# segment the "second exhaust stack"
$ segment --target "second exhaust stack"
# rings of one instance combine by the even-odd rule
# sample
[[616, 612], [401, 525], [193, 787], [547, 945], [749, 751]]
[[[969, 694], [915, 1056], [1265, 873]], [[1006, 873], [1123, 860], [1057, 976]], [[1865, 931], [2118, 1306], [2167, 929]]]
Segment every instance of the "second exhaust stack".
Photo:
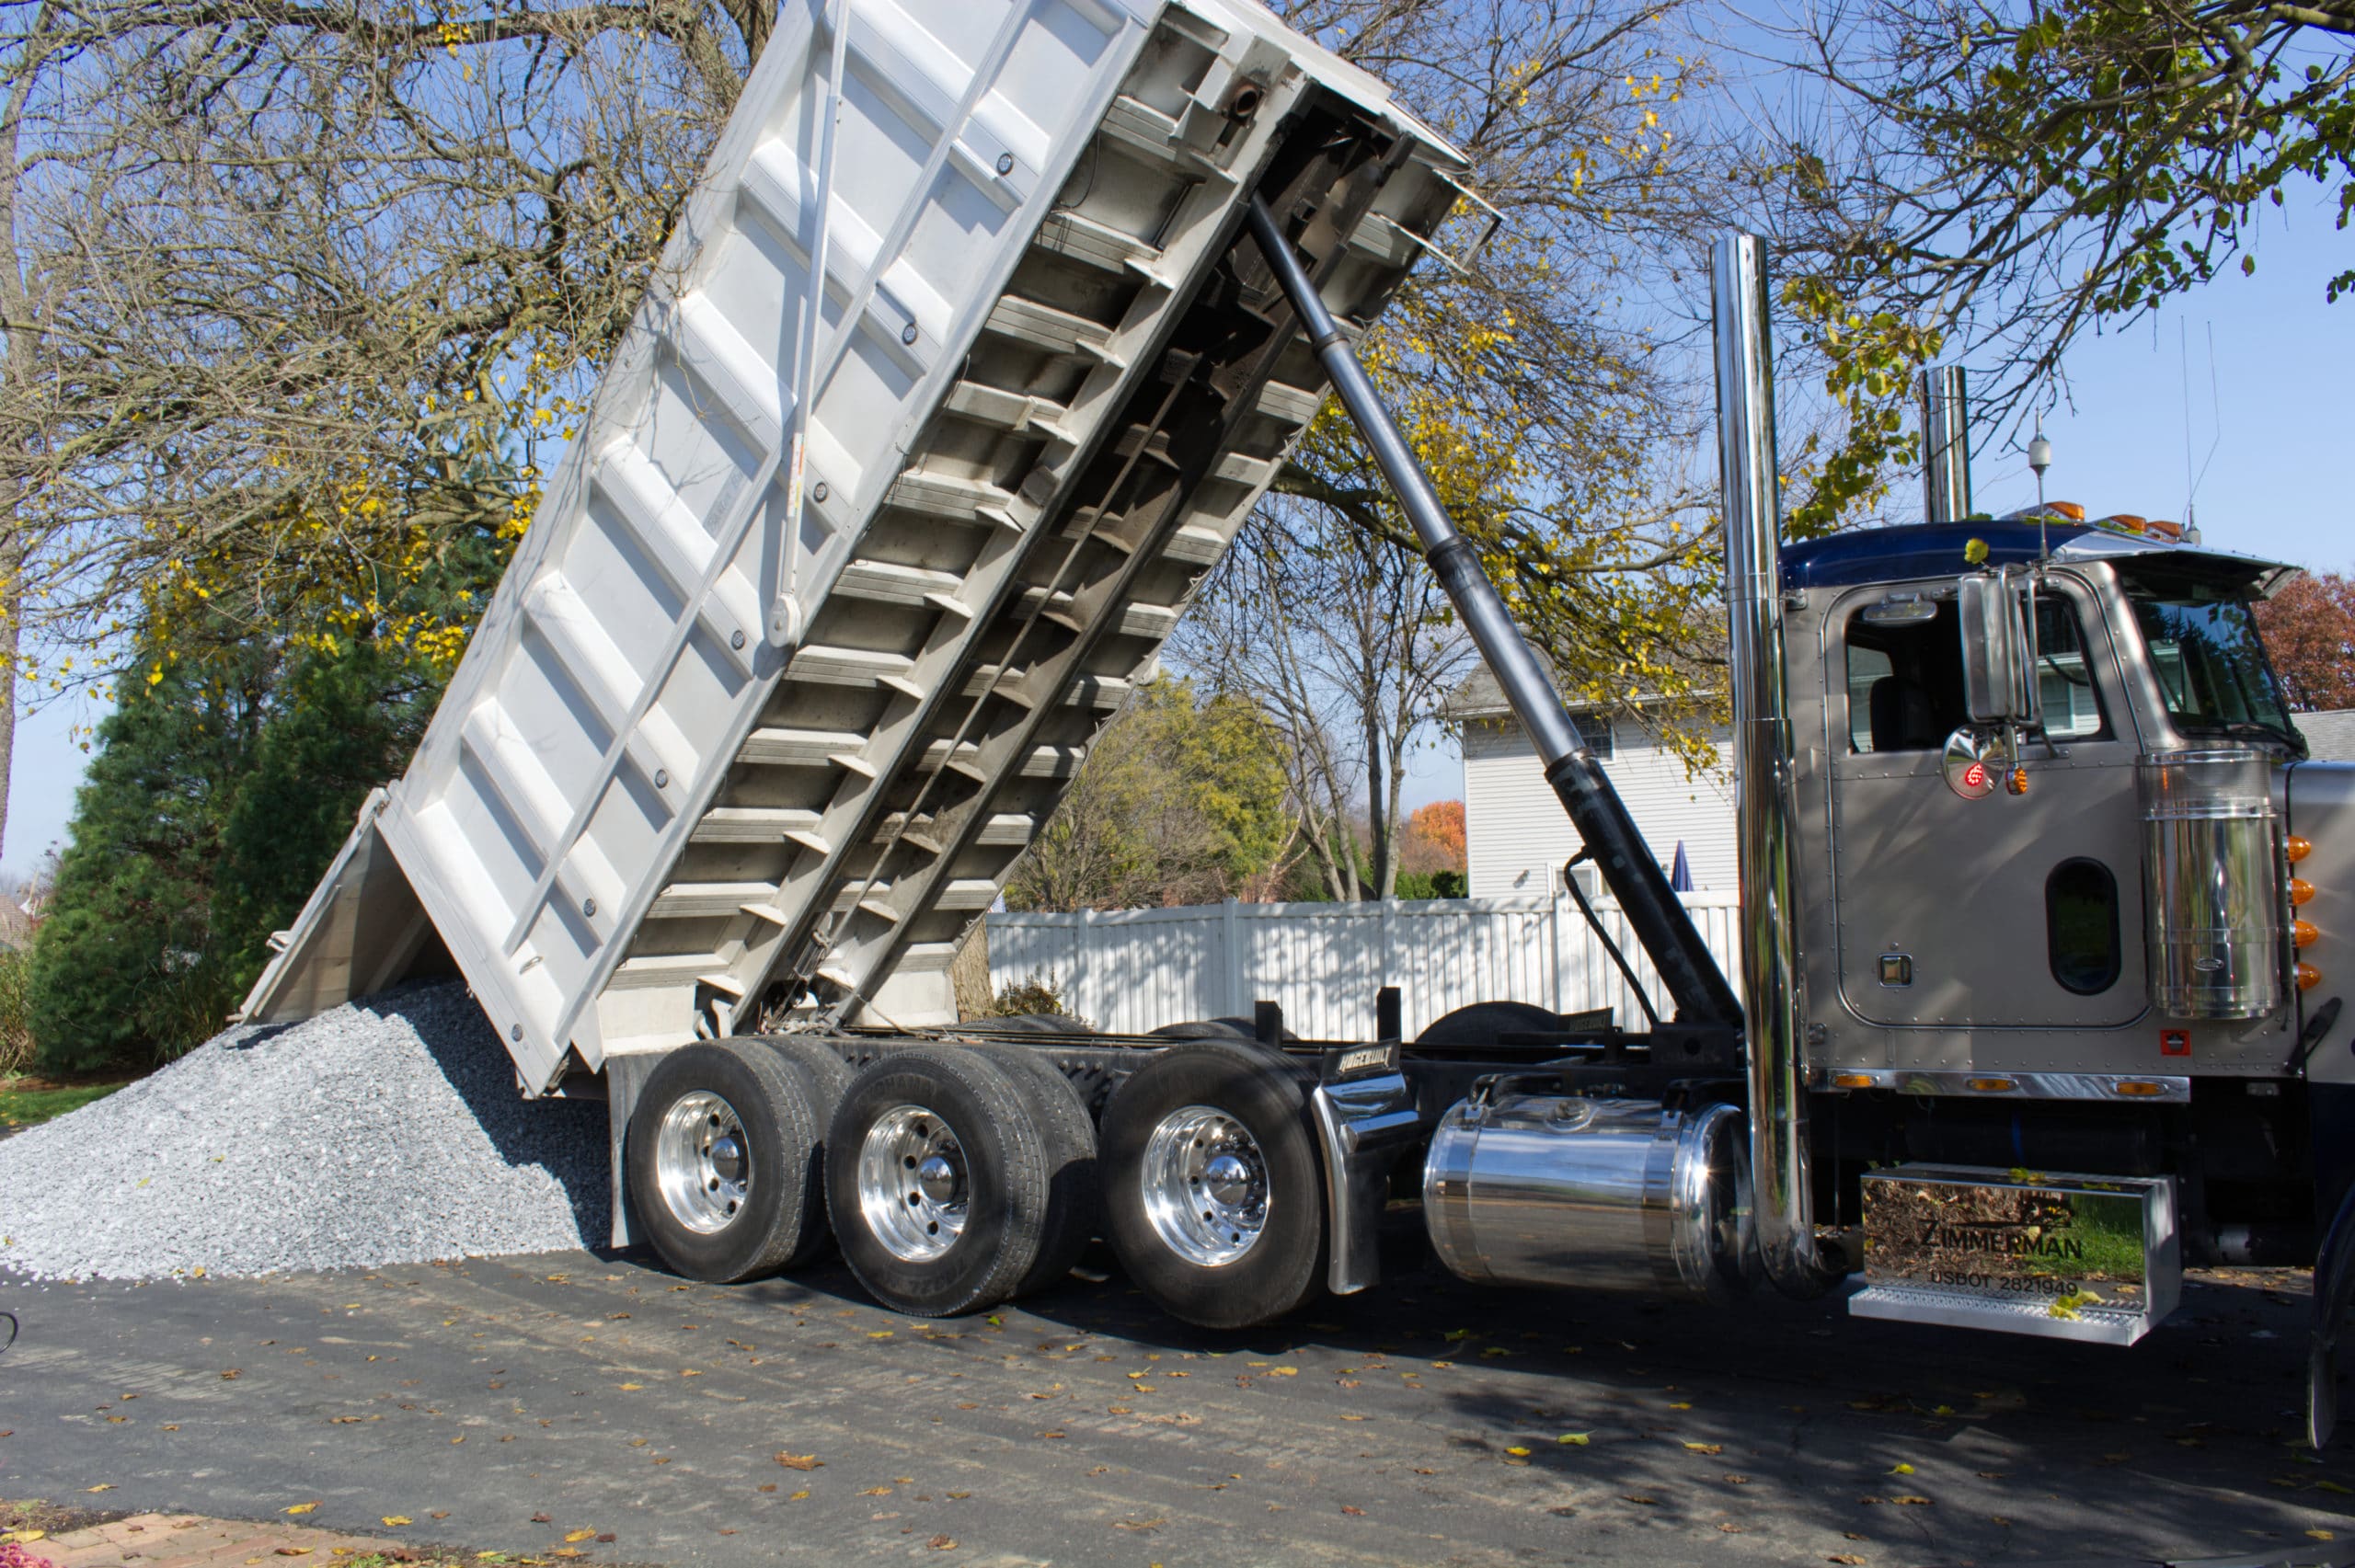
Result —
[[1965, 372], [1960, 366], [1935, 366], [1924, 371], [1922, 380], [1924, 521], [1928, 523], [1956, 522], [1972, 516], [1969, 412]]

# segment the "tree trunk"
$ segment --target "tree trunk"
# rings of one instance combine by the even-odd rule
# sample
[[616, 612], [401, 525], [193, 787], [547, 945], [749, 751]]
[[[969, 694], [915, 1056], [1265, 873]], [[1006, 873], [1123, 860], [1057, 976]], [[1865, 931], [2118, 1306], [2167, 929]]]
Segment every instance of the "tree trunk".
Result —
[[17, 695], [18, 684], [17, 659], [21, 644], [22, 595], [17, 578], [13, 540], [0, 541], [0, 855], [5, 855], [12, 765]]
[[1385, 750], [1380, 725], [1369, 703], [1365, 716], [1365, 732], [1369, 807], [1368, 813], [1371, 880], [1361, 896], [1373, 901], [1389, 897], [1396, 887], [1392, 849], [1393, 836], [1389, 830], [1389, 801], [1395, 797], [1385, 793]]
[[[21, 651], [24, 597], [22, 545], [16, 518], [20, 481], [11, 478], [0, 486], [0, 852], [4, 853]], [[18, 245], [17, 202], [19, 185], [19, 144], [24, 109], [41, 63], [29, 53], [16, 62], [18, 74], [0, 112], [0, 242], [7, 246], [5, 265], [0, 267], [0, 319], [19, 324], [29, 320], [28, 290]], [[22, 349], [11, 333], [0, 328], [0, 375], [14, 383], [27, 376]], [[47, 34], [54, 7], [45, 2], [34, 19], [30, 37], [38, 39]], [[29, 429], [7, 430], [5, 439], [29, 447], [33, 436]]]

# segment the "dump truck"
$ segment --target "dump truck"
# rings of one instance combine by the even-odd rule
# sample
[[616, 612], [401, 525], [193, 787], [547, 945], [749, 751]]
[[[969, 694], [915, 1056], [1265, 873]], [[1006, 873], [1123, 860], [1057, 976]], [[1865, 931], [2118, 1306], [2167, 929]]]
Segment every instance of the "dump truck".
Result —
[[[2355, 770], [2306, 761], [2251, 610], [2290, 573], [2133, 520], [1974, 516], [1959, 382], [1934, 379], [1924, 524], [1782, 541], [1763, 244], [1720, 243], [1712, 280], [1741, 909], [1739, 975], [1721, 969], [1389, 415], [1352, 346], [1417, 265], [1465, 268], [1492, 227], [1459, 154], [1373, 79], [1240, 0], [812, 0], [785, 7], [618, 350], [405, 776], [376, 794], [243, 1006], [250, 1023], [286, 1022], [423, 975], [462, 975], [512, 1057], [522, 1094], [603, 1099], [614, 1149], [615, 1231], [692, 1278], [729, 1282], [801, 1266], [832, 1245], [879, 1302], [915, 1315], [968, 1313], [1053, 1284], [1099, 1236], [1138, 1288], [1179, 1319], [1232, 1329], [1378, 1284], [1377, 1231], [1395, 1198], [1415, 1199], [1437, 1258], [1465, 1279], [1573, 1290], [1844, 1299], [1850, 1314], [2126, 1345], [2168, 1315], [2188, 1264], [2312, 1264], [2311, 1437], [2334, 1423], [2336, 1333], [2355, 1287], [2355, 1021], [2343, 1022], [2326, 933], [2355, 931]], [[1063, 1018], [960, 1022], [948, 976], [953, 956], [1327, 395], [1338, 395], [1521, 722], [1650, 970], [1639, 1019], [1570, 1018], [1498, 1000], [1404, 1036], [1396, 992], [1369, 976], [1367, 1038], [1297, 1041], [1275, 1008], [1114, 1037]]]

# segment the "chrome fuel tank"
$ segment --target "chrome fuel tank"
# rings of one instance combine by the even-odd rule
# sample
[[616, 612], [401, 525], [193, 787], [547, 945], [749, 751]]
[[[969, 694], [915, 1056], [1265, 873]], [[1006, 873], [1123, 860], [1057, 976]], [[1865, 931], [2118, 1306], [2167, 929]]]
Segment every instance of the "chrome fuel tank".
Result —
[[1442, 1260], [1455, 1275], [1475, 1281], [1724, 1297], [1747, 1289], [1752, 1261], [1744, 1117], [1722, 1103], [1687, 1113], [1648, 1102], [1483, 1090], [1449, 1110], [1432, 1139], [1423, 1181], [1426, 1228]]

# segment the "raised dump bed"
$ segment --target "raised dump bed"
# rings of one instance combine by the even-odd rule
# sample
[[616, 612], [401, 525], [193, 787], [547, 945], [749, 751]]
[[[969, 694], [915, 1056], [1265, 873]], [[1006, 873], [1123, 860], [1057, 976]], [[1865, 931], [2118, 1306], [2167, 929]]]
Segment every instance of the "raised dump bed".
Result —
[[[1050, 815], [1099, 727], [1154, 662], [1188, 601], [1323, 400], [1325, 379], [1242, 223], [1254, 192], [1296, 234], [1324, 297], [1346, 322], [1376, 314], [1456, 200], [1457, 155], [1368, 78], [1249, 5], [1225, 0], [852, 0], [839, 52], [817, 3], [786, 6], [608, 373], [405, 777], [378, 794], [245, 1005], [248, 1020], [293, 1020], [385, 986], [448, 951], [512, 1052], [527, 1093], [606, 1059], [798, 1016], [912, 1026], [954, 1020], [947, 968], [957, 939]], [[817, 258], [827, 280], [812, 353], [800, 352]]]

